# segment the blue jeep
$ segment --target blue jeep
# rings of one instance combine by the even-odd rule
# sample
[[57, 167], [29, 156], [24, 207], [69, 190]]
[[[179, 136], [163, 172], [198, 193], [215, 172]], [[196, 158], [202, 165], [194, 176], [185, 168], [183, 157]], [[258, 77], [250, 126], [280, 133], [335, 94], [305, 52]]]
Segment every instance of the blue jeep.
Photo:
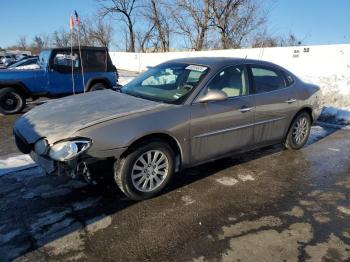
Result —
[[[5, 114], [12, 114], [21, 112], [26, 105], [26, 99], [30, 99], [34, 100], [40, 97], [60, 97], [78, 93], [86, 92], [103, 89], [112, 88], [116, 85], [118, 75], [115, 67], [112, 63], [107, 48], [97, 47], [81, 47], [81, 60], [80, 53], [77, 47], [73, 47], [73, 51], [71, 55], [71, 48], [56, 48], [47, 50], [43, 50], [40, 54], [37, 68], [21, 70], [0, 70], [0, 113]], [[84, 72], [84, 78], [82, 75], [82, 67]]]

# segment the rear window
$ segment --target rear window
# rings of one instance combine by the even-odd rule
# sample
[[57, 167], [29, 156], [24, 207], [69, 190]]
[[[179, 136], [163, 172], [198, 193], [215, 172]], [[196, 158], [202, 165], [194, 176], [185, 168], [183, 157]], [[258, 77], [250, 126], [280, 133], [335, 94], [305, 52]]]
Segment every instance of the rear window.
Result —
[[100, 72], [107, 71], [107, 66], [108, 60], [107, 62], [108, 56], [106, 51], [85, 51], [85, 55], [83, 61], [84, 70], [86, 70], [88, 72]]
[[283, 77], [279, 71], [271, 68], [254, 66], [250, 68], [252, 69], [251, 70], [254, 82], [255, 92], [256, 93], [261, 93], [273, 91], [286, 87], [285, 82]]

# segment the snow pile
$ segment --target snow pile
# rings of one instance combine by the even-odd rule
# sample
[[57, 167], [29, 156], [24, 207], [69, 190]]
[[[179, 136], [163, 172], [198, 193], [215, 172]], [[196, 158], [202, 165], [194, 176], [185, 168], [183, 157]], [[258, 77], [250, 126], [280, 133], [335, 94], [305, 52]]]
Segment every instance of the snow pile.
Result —
[[9, 173], [15, 172], [33, 167], [37, 166], [36, 165], [33, 161], [29, 155], [16, 155], [18, 156], [13, 156], [6, 159], [0, 159], [0, 176]]
[[335, 75], [327, 77], [316, 77], [306, 76], [301, 78], [306, 82], [312, 83], [320, 86], [322, 93], [322, 98], [321, 105], [323, 105], [323, 109], [319, 120], [329, 122], [340, 124], [350, 124], [350, 69], [347, 77], [343, 75], [339, 76]]
[[321, 87], [322, 93], [322, 104], [327, 107], [333, 106], [339, 108], [346, 110], [350, 110], [350, 69], [348, 77], [343, 75], [340, 76], [334, 75], [326, 77], [324, 76], [319, 77], [311, 76], [307, 76], [301, 77], [303, 81], [315, 84]]
[[320, 121], [337, 123], [338, 124], [349, 125], [350, 123], [350, 111], [337, 108], [333, 107], [324, 107], [320, 117], [319, 118]]

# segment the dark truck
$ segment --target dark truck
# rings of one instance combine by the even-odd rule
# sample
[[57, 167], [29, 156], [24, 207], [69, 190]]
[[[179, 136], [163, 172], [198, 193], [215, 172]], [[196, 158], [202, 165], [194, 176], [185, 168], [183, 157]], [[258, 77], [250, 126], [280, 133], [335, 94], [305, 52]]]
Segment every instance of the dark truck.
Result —
[[[29, 99], [35, 100], [41, 97], [55, 98], [70, 95], [77, 93], [87, 92], [104, 89], [110, 89], [116, 86], [118, 76], [117, 71], [110, 58], [107, 48], [99, 47], [81, 47], [81, 60], [79, 49], [74, 46], [71, 54], [71, 48], [56, 48], [44, 50], [39, 54], [38, 67], [34, 69], [14, 70], [0, 70], [0, 113], [5, 114], [12, 114], [21, 112], [26, 105], [26, 100]], [[82, 75], [82, 67], [84, 74], [84, 79]]]

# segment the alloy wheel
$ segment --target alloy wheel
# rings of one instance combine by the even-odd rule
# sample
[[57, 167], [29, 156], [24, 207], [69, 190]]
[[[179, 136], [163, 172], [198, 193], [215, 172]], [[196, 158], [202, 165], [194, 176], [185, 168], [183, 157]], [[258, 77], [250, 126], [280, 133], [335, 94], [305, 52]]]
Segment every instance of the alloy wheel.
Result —
[[142, 192], [150, 192], [156, 189], [163, 183], [167, 176], [169, 172], [169, 161], [166, 155], [162, 151], [158, 150], [149, 150], [141, 155], [134, 163], [132, 170], [131, 177], [134, 187], [138, 190]]
[[308, 131], [308, 121], [305, 116], [298, 119], [293, 128], [293, 132], [292, 135], [294, 140], [296, 144], [300, 144], [304, 142], [307, 137]]

